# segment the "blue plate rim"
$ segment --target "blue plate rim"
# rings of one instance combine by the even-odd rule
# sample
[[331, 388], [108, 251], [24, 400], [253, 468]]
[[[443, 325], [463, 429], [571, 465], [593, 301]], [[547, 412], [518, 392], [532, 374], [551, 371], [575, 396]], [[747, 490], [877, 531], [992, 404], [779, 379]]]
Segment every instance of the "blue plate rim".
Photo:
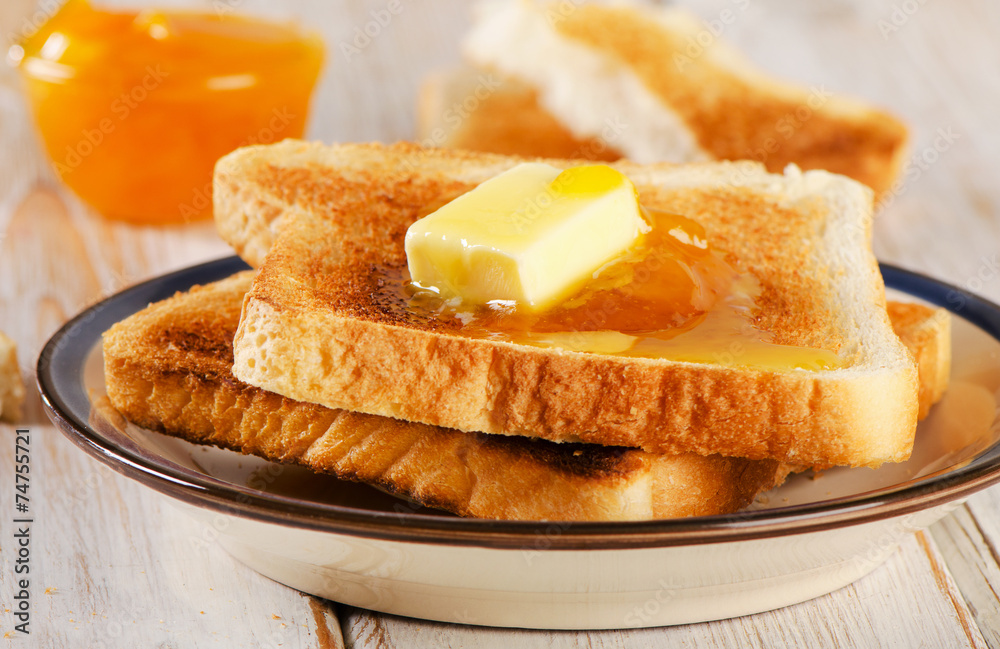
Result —
[[[37, 364], [37, 380], [45, 412], [62, 433], [83, 450], [116, 471], [162, 493], [193, 505], [267, 522], [353, 536], [411, 542], [545, 550], [622, 549], [730, 542], [814, 532], [902, 516], [959, 500], [1000, 481], [1000, 440], [958, 469], [871, 494], [772, 509], [691, 518], [625, 522], [500, 521], [398, 511], [390, 513], [296, 499], [224, 482], [165, 460], [158, 462], [136, 446], [116, 445], [89, 424], [90, 401], [83, 388], [82, 373], [86, 357], [108, 327], [146, 305], [202, 283], [218, 280], [250, 267], [235, 256], [210, 261], [153, 278], [122, 291], [84, 310], [54, 333], [40, 353]], [[1000, 342], [1000, 306], [952, 285], [897, 266], [880, 264], [886, 286], [949, 310]]]

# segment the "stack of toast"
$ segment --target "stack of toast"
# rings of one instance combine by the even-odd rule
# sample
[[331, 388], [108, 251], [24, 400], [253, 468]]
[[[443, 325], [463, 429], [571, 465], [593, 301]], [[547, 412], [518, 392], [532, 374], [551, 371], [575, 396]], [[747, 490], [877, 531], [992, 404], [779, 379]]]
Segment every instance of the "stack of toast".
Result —
[[[290, 141], [238, 150], [218, 162], [214, 190], [218, 231], [255, 270], [174, 296], [123, 321], [104, 334], [105, 371], [109, 399], [126, 418], [145, 428], [367, 483], [463, 516], [533, 520], [635, 520], [725, 513], [740, 510], [795, 469], [838, 465], [876, 466], [908, 457], [917, 420], [939, 396], [947, 381], [948, 321], [941, 311], [915, 305], [886, 306], [883, 283], [869, 244], [873, 193], [855, 181], [822, 171], [769, 173], [759, 163], [639, 164], [622, 161], [613, 165], [635, 183], [643, 206], [697, 217], [717, 247], [761, 284], [751, 324], [770, 333], [776, 344], [830, 350], [840, 361], [835, 368], [758, 367], [731, 353], [711, 363], [574, 351], [464, 335], [461, 327], [411, 311], [397, 289], [405, 279], [404, 233], [413, 220], [523, 161], [523, 157], [431, 149], [408, 144], [326, 146]], [[549, 160], [563, 169], [580, 161]]]
[[[219, 160], [214, 183], [215, 220], [221, 235], [254, 269], [151, 305], [105, 333], [105, 370], [109, 398], [126, 419], [153, 430], [365, 483], [462, 516], [532, 520], [639, 520], [735, 512], [798, 470], [842, 465], [874, 467], [908, 457], [916, 425], [947, 386], [950, 356], [948, 313], [916, 304], [888, 303], [870, 243], [873, 197], [890, 190], [903, 162], [908, 133], [898, 119], [860, 102], [776, 81], [756, 70], [697, 19], [678, 9], [514, 0], [485, 3], [464, 46], [470, 67], [427, 80], [417, 112], [424, 144], [322, 146], [293, 141], [241, 149]], [[607, 160], [635, 184], [643, 207], [689, 216], [703, 226], [714, 247], [760, 286], [746, 324], [783, 349], [817, 349], [836, 356], [834, 366], [812, 367], [762, 363], [738, 339], [722, 341], [711, 359], [629, 356], [470, 334], [461, 323], [414, 310], [407, 298], [404, 235], [412, 222], [519, 163], [540, 158], [562, 170], [588, 160]]]

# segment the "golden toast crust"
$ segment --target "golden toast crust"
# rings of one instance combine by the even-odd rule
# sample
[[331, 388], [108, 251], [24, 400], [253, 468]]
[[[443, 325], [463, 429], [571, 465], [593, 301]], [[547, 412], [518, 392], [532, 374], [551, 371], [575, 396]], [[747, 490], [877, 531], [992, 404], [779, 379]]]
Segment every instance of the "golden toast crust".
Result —
[[949, 382], [951, 362], [951, 316], [947, 310], [915, 303], [887, 302], [887, 309], [894, 331], [914, 357], [918, 369], [919, 383], [918, 401], [919, 405], [918, 416], [920, 420], [926, 417], [932, 405], [940, 400]]

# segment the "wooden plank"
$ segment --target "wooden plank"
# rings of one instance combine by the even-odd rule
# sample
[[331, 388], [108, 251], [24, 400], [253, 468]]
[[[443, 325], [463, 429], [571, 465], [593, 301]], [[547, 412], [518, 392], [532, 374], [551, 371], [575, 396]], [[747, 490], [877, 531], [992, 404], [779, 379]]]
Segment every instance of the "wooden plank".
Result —
[[[32, 496], [31, 595], [32, 599], [31, 646], [40, 648], [153, 646], [190, 647], [244, 646], [342, 648], [339, 626], [330, 605], [268, 580], [234, 560], [212, 541], [205, 529], [172, 506], [168, 498], [136, 485], [87, 457], [51, 427], [32, 424]], [[0, 452], [0, 477], [13, 475], [13, 453]], [[14, 532], [9, 516], [0, 517], [0, 535], [5, 547]], [[14, 593], [10, 570], [0, 571], [0, 593]], [[13, 510], [12, 499], [5, 487], [0, 503], [4, 513]], [[0, 426], [0, 439], [13, 440], [9, 425]]]
[[997, 514], [1000, 510], [1000, 488], [995, 487], [971, 498], [965, 506], [931, 528], [931, 532], [964, 598], [989, 646], [1000, 646], [1000, 551], [1000, 521]]

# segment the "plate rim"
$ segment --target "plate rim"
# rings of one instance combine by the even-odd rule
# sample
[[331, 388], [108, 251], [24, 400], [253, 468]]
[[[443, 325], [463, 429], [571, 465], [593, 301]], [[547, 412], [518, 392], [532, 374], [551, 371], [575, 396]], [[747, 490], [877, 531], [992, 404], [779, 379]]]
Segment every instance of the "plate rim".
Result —
[[[384, 540], [511, 549], [567, 550], [630, 549], [732, 542], [814, 532], [898, 517], [957, 501], [1000, 481], [1000, 439], [985, 449], [964, 466], [869, 493], [780, 508], [690, 518], [616, 522], [510, 521], [407, 512], [384, 512], [301, 500], [229, 483], [162, 459], [159, 463], [137, 446], [131, 449], [114, 445], [68, 404], [59, 385], [82, 375], [83, 362], [106, 328], [88, 330], [96, 322], [115, 322], [142, 306], [199, 283], [214, 281], [249, 268], [238, 256], [228, 256], [159, 275], [121, 291], [89, 307], [64, 324], [45, 344], [36, 363], [36, 378], [44, 410], [59, 430], [87, 453], [123, 475], [172, 498], [225, 513], [298, 528]], [[1000, 342], [1000, 306], [958, 287], [891, 264], [879, 264], [886, 286], [949, 310]], [[90, 341], [85, 345], [71, 345], [77, 335]], [[61, 370], [75, 370], [75, 376], [62, 376]]]

